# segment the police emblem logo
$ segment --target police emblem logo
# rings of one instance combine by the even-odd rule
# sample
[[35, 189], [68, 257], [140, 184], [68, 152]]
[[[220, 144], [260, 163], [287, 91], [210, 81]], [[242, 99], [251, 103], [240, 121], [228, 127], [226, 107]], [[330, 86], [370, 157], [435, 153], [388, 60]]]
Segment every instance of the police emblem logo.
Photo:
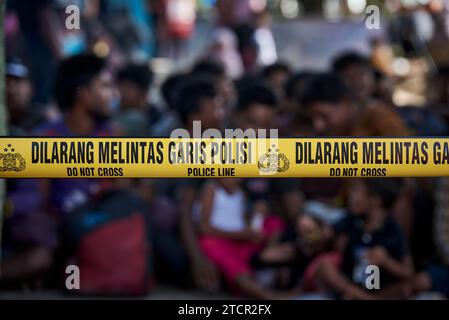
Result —
[[24, 170], [26, 166], [26, 162], [25, 160], [20, 153], [16, 153], [14, 148], [13, 148], [11, 144], [8, 144], [7, 148], [2, 149], [5, 151], [0, 153], [0, 172], [12, 171], [19, 172], [23, 171]]
[[258, 163], [258, 167], [261, 172], [268, 173], [280, 173], [285, 172], [289, 169], [290, 163], [287, 157], [283, 153], [279, 153], [279, 149], [276, 148], [276, 145], [272, 145], [272, 148], [268, 149], [268, 153], [263, 154], [259, 159]]

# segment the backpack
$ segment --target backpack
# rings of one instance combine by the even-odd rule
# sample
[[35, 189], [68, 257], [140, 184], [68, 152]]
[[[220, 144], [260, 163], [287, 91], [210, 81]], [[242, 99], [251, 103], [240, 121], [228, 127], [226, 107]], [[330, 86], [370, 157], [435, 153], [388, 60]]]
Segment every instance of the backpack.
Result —
[[110, 191], [89, 203], [77, 209], [66, 217], [64, 229], [67, 243], [72, 250], [74, 263], [79, 267], [80, 281], [80, 289], [75, 293], [88, 294], [113, 295], [142, 295], [148, 293], [153, 285], [151, 256], [152, 250], [150, 243], [149, 226], [143, 203], [135, 196], [127, 192], [119, 191]]

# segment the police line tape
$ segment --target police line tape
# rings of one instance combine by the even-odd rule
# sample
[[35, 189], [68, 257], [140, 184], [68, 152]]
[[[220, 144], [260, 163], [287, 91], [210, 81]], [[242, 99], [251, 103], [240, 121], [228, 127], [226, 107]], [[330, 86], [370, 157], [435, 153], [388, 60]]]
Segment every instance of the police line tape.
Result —
[[243, 138], [225, 139], [180, 139], [158, 138], [22, 138], [2, 137], [0, 141], [0, 178], [177, 178], [222, 177], [271, 177], [275, 178], [296, 177], [416, 177], [449, 176], [449, 138], [329, 138], [247, 139]]

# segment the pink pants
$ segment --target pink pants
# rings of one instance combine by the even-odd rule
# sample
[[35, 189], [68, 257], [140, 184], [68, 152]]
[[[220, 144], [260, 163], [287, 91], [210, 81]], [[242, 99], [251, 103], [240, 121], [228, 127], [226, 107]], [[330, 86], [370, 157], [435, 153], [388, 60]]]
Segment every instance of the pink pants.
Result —
[[[228, 282], [232, 284], [238, 276], [251, 274], [252, 270], [250, 265], [250, 261], [253, 255], [257, 253], [262, 248], [260, 244], [256, 244], [248, 241], [238, 241], [212, 236], [202, 236], [200, 239], [200, 244], [202, 249], [205, 254], [217, 267], [225, 276]], [[274, 216], [270, 216], [265, 219], [263, 226], [263, 233], [267, 238], [274, 233], [283, 229], [284, 225], [280, 218]]]

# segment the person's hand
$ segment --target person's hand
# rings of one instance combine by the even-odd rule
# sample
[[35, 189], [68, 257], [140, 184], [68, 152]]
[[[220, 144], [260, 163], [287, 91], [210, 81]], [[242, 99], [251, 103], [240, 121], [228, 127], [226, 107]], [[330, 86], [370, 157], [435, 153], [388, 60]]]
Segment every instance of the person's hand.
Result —
[[253, 212], [256, 213], [260, 214], [264, 216], [268, 215], [269, 209], [269, 207], [267, 201], [261, 200], [259, 200], [254, 203]]
[[198, 257], [193, 260], [192, 266], [193, 278], [197, 287], [211, 292], [217, 292], [220, 288], [220, 279], [218, 271], [216, 268], [206, 257], [202, 256], [203, 257]]
[[379, 246], [377, 246], [367, 251], [366, 257], [369, 263], [373, 265], [382, 266], [388, 258], [388, 254], [384, 248]]
[[293, 255], [294, 257], [296, 249], [294, 245], [290, 243], [286, 243], [288, 244], [277, 245], [270, 248], [266, 248], [266, 249], [262, 251], [261, 255], [264, 261], [269, 262], [273, 262], [289, 260]]
[[250, 229], [246, 231], [246, 237], [245, 235], [246, 240], [250, 241], [257, 244], [263, 242], [265, 239], [264, 235], [261, 231], [257, 231]]

